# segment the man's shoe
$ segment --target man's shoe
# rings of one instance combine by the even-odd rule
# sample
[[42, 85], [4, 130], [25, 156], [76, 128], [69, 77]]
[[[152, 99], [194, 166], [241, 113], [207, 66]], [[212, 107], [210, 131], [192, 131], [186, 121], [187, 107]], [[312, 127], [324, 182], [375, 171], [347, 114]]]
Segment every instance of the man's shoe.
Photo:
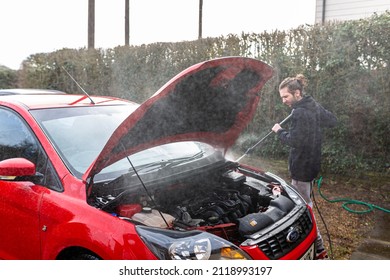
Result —
[[329, 260], [329, 258], [326, 250], [324, 248], [323, 250], [317, 251], [316, 254], [316, 260]]

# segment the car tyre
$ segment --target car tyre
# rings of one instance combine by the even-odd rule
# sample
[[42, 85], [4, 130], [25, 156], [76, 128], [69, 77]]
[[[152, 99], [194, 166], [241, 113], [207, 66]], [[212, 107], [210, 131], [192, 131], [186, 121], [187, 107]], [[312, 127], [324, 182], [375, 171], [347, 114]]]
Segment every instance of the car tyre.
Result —
[[86, 253], [83, 253], [76, 255], [71, 259], [74, 260], [100, 260], [100, 258], [94, 255]]

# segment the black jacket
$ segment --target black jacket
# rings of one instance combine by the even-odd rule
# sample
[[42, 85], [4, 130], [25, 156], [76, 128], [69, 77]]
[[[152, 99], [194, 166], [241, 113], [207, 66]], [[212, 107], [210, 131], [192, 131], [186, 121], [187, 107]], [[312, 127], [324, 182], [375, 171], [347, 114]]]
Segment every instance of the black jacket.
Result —
[[292, 179], [305, 182], [310, 182], [320, 173], [321, 163], [322, 128], [331, 127], [335, 126], [337, 122], [337, 118], [330, 112], [325, 109], [310, 96], [304, 96], [301, 100], [295, 103], [292, 107], [294, 109], [292, 113], [290, 130], [280, 129], [277, 133], [279, 139], [290, 147], [289, 162], [289, 169]]

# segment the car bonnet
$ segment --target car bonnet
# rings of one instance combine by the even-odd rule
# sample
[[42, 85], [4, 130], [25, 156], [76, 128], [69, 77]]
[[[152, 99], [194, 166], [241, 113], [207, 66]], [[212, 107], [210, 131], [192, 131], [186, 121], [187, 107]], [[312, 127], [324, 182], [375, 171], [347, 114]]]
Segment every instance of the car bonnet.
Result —
[[83, 180], [88, 180], [107, 166], [126, 156], [151, 147], [171, 142], [188, 140], [206, 142], [218, 148], [226, 149], [233, 145], [241, 132], [252, 119], [260, 99], [259, 91], [273, 74], [272, 68], [263, 62], [255, 59], [239, 57], [225, 57], [202, 62], [191, 66], [174, 77], [152, 96], [143, 103], [116, 129], [97, 158], [83, 176]]

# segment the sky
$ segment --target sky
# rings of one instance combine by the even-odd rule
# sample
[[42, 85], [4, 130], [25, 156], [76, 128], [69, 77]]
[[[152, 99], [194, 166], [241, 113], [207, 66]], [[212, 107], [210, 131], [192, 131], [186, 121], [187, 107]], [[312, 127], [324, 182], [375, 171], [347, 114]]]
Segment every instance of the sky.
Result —
[[[19, 68], [23, 60], [32, 54], [52, 52], [64, 48], [86, 48], [88, 35], [88, 0], [0, 0], [0, 64], [15, 70]], [[265, 31], [288, 30], [304, 24], [313, 25], [315, 20], [315, 0], [203, 0], [203, 17], [202, 37], [217, 37], [222, 35], [248, 33], [261, 33]], [[130, 0], [130, 45], [138, 45], [159, 42], [175, 42], [196, 40], [198, 38], [199, 0]], [[125, 39], [125, 31], [124, 12], [125, 0], [95, 0], [95, 47], [104, 49], [124, 45]]]

